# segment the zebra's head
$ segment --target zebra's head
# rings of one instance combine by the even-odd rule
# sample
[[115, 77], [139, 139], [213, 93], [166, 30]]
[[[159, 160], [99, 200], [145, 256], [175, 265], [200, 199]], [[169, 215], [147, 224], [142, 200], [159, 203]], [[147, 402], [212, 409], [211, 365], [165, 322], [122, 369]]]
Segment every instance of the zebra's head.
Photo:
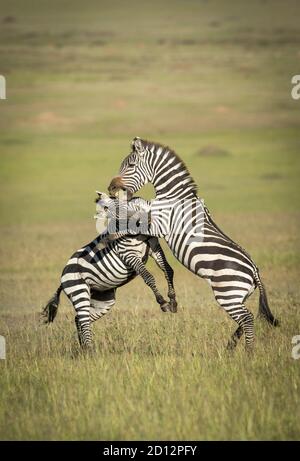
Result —
[[96, 220], [96, 228], [99, 234], [109, 229], [110, 233], [114, 233], [117, 232], [120, 223], [127, 224], [130, 219], [135, 216], [137, 212], [142, 213], [148, 213], [150, 204], [145, 200], [139, 197], [136, 197], [128, 200], [128, 194], [123, 195], [119, 193], [117, 198], [111, 197], [102, 192], [96, 191], [98, 195], [95, 200], [96, 204], [96, 214], [93, 216]]
[[132, 195], [144, 185], [151, 181], [152, 177], [152, 172], [148, 160], [151, 153], [147, 142], [135, 136], [131, 144], [131, 152], [123, 161], [120, 167], [119, 175], [113, 178], [108, 188], [108, 190], [111, 196], [116, 196], [116, 193], [121, 189], [128, 191], [128, 193]]
[[99, 220], [120, 219], [120, 218], [124, 219], [131, 216], [126, 205], [131, 201], [127, 199], [128, 195], [126, 192], [122, 194], [118, 191], [117, 197], [111, 197], [106, 194], [107, 193], [96, 191], [98, 195], [95, 200], [96, 206], [96, 212], [95, 219]]
[[116, 193], [121, 189], [128, 191], [131, 195], [138, 191], [141, 187], [148, 183], [152, 183], [155, 189], [156, 197], [167, 199], [174, 198], [187, 198], [197, 195], [197, 187], [185, 164], [179, 156], [170, 148], [161, 144], [136, 138], [134, 138], [131, 145], [132, 147], [131, 153], [123, 160], [119, 171], [119, 175], [112, 179], [108, 189], [111, 196], [116, 196]]
[[94, 217], [97, 221], [97, 226], [101, 227], [107, 226], [109, 211], [109, 207], [110, 207], [113, 200], [107, 194], [97, 191], [96, 190], [97, 196], [95, 200], [96, 206], [96, 213]]

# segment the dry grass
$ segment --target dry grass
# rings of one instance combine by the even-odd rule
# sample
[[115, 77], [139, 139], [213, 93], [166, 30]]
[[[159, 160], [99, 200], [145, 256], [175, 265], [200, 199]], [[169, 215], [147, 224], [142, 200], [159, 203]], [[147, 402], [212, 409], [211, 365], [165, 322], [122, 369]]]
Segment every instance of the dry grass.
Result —
[[[228, 354], [225, 346], [234, 325], [217, 306], [206, 283], [193, 276], [173, 261], [176, 271], [176, 284], [180, 305], [178, 315], [163, 314], [142, 281], [137, 279], [119, 290], [117, 303], [112, 312], [94, 326], [95, 355], [85, 356], [78, 351], [72, 310], [64, 297], [57, 320], [49, 327], [39, 324], [38, 310], [55, 289], [65, 248], [73, 245], [79, 234], [87, 232], [87, 225], [74, 226], [72, 236], [67, 234], [68, 226], [37, 226], [23, 233], [24, 252], [17, 250], [14, 264], [2, 269], [2, 310], [0, 332], [6, 337], [8, 349], [6, 362], [1, 363], [0, 383], [1, 387], [0, 433], [2, 439], [155, 439], [273, 439], [297, 439], [299, 435], [299, 363], [291, 358], [291, 337], [299, 333], [299, 296], [297, 262], [288, 257], [292, 233], [281, 236], [276, 215], [271, 215], [261, 230], [263, 234], [269, 229], [269, 238], [261, 253], [257, 255], [268, 290], [272, 309], [281, 320], [281, 328], [273, 329], [261, 322], [256, 322], [257, 337], [255, 354], [250, 358], [245, 354], [242, 342], [233, 354]], [[240, 226], [250, 247], [255, 247], [262, 238], [250, 228], [259, 220], [253, 215], [247, 226]], [[7, 254], [11, 254], [12, 231], [5, 239]], [[255, 293], [248, 304], [256, 313], [258, 300]], [[151, 266], [162, 289], [166, 288], [160, 274]], [[238, 229], [240, 219], [230, 217], [231, 227]], [[22, 269], [29, 262], [30, 270], [24, 273]], [[43, 263], [49, 252], [52, 256], [48, 263]], [[286, 216], [289, 222], [293, 223], [293, 216]], [[46, 234], [53, 237], [47, 242]], [[280, 240], [280, 248], [275, 248]]]

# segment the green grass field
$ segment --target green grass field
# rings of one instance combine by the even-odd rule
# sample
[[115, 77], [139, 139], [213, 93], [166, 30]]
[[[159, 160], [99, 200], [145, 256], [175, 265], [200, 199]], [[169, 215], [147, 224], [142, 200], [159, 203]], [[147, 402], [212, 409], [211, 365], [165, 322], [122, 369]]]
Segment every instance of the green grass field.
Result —
[[[0, 12], [0, 73], [7, 78], [7, 100], [0, 100], [0, 235], [1, 239], [0, 294], [0, 332], [7, 340], [7, 360], [0, 360], [0, 439], [19, 440], [117, 439], [202, 440], [300, 439], [300, 361], [292, 358], [292, 336], [300, 334], [299, 244], [300, 102], [291, 98], [291, 76], [299, 74], [300, 52], [299, 1], [260, 1], [118, 1], [44, 1], [2, 0]], [[282, 322], [278, 330], [256, 321], [256, 349], [252, 358], [245, 354], [242, 342], [232, 355], [225, 350], [226, 342], [236, 326], [218, 307], [207, 284], [179, 265], [168, 251], [167, 256], [174, 268], [179, 307], [177, 315], [163, 314], [139, 278], [118, 291], [118, 301], [112, 312], [94, 326], [96, 353], [92, 356], [74, 355], [76, 340], [72, 308], [64, 298], [55, 324], [48, 327], [39, 324], [39, 311], [56, 289], [62, 268], [73, 251], [95, 237], [93, 191], [105, 189], [128, 150], [131, 139], [136, 135], [170, 145], [185, 160], [217, 224], [250, 252], [259, 267], [268, 292], [271, 308]], [[161, 289], [165, 290], [164, 277], [149, 263]], [[256, 313], [259, 299], [256, 292], [247, 304]], [[142, 193], [151, 198], [150, 186]]]

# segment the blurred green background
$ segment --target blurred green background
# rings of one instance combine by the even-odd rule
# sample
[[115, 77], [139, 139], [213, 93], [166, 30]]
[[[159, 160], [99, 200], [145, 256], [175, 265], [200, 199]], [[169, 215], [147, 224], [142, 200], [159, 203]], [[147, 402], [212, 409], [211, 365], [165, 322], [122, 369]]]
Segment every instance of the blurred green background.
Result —
[[[112, 176], [116, 174], [121, 160], [129, 151], [131, 138], [139, 136], [170, 145], [186, 162], [212, 215], [221, 228], [250, 252], [261, 269], [268, 291], [272, 308], [286, 322], [267, 347], [272, 368], [278, 377], [278, 392], [283, 392], [284, 402], [271, 393], [268, 407], [259, 407], [257, 401], [250, 401], [250, 407], [262, 411], [270, 424], [266, 427], [246, 408], [241, 432], [230, 432], [231, 418], [227, 407], [233, 394], [219, 406], [217, 376], [211, 381], [214, 368], [204, 368], [204, 382], [212, 391], [212, 398], [207, 400], [207, 414], [217, 414], [214, 428], [190, 419], [191, 427], [182, 420], [174, 433], [168, 419], [182, 417], [182, 410], [166, 409], [158, 419], [165, 422], [165, 437], [217, 437], [217, 427], [224, 427], [220, 438], [257, 438], [261, 434], [269, 438], [296, 437], [299, 432], [294, 411], [300, 403], [293, 389], [283, 388], [280, 374], [290, 358], [291, 336], [299, 333], [299, 238], [300, 102], [291, 98], [291, 77], [300, 73], [300, 1], [256, 0], [252, 1], [222, 0], [153, 1], [0, 0], [0, 72], [7, 80], [7, 100], [0, 100], [0, 207], [1, 266], [0, 271], [0, 333], [15, 339], [16, 361], [21, 371], [7, 367], [7, 411], [12, 402], [9, 398], [22, 374], [27, 357], [22, 355], [24, 344], [31, 361], [36, 357], [35, 334], [30, 331], [36, 320], [34, 315], [56, 287], [62, 267], [72, 252], [96, 236], [93, 198], [96, 189], [105, 191]], [[176, 282], [181, 310], [174, 321], [180, 329], [181, 315], [188, 315], [185, 307], [198, 314], [197, 332], [204, 342], [208, 329], [218, 334], [218, 318], [223, 320], [227, 337], [233, 325], [217, 309], [208, 287], [179, 265], [168, 252], [168, 257], [176, 269]], [[133, 328], [141, 322], [140, 313], [163, 322], [151, 296], [139, 279], [119, 290], [119, 301], [110, 319], [99, 322], [97, 337], [118, 318]], [[15, 414], [0, 429], [3, 437], [60, 437], [55, 430], [40, 418], [33, 396], [40, 391], [39, 385], [33, 393], [31, 405], [25, 417], [21, 400], [15, 408]], [[117, 418], [108, 437], [157, 437], [155, 425], [143, 426], [143, 413], [131, 431], [126, 431], [126, 421], [134, 405], [129, 391], [126, 419]], [[84, 437], [78, 419], [70, 412], [67, 428], [61, 437]], [[139, 325], [147, 343], [155, 344], [149, 322]], [[30, 379], [21, 387], [24, 398], [31, 388]], [[170, 352], [173, 358], [182, 353], [178, 344]], [[146, 187], [142, 194], [147, 197], [154, 196], [151, 187]], [[110, 354], [102, 357], [109, 370]], [[144, 360], [141, 347], [134, 358]], [[215, 364], [214, 351], [205, 358]], [[264, 382], [274, 385], [273, 373]], [[65, 311], [72, 318], [70, 307], [64, 302]], [[136, 317], [130, 317], [129, 310], [137, 308]], [[262, 362], [254, 370], [261, 376]], [[181, 396], [184, 407], [188, 389]], [[115, 351], [116, 332], [110, 350]], [[39, 351], [44, 351], [42, 332]], [[62, 317], [61, 324], [74, 327]], [[167, 380], [168, 372], [163, 367], [162, 376]], [[249, 302], [256, 309], [257, 297]], [[27, 425], [26, 416], [36, 423]], [[277, 361], [280, 348], [283, 362]], [[160, 280], [162, 276], [150, 266]], [[161, 411], [153, 405], [151, 411]], [[114, 411], [106, 407], [109, 416]], [[285, 368], [287, 376], [293, 372]]]
[[[213, 211], [237, 211], [296, 210], [298, 202], [300, 103], [291, 98], [291, 77], [299, 71], [300, 57], [299, 2], [261, 1], [182, 1], [151, 2], [89, 1], [83, 6], [82, 1], [1, 1], [0, 31], [1, 73], [7, 78], [7, 99], [0, 104], [1, 156], [1, 223], [30, 222], [44, 222], [89, 219], [93, 212], [92, 199], [95, 188], [106, 189], [109, 180], [117, 171], [120, 160], [128, 151], [130, 140], [137, 135], [169, 144], [185, 159], [199, 185], [199, 191]], [[212, 147], [205, 156], [200, 154], [207, 146]]]

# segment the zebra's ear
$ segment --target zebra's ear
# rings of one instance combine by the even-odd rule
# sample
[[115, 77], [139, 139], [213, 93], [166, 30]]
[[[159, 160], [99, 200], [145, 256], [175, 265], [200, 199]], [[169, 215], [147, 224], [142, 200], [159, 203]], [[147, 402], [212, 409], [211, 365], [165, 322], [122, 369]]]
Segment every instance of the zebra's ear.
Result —
[[109, 199], [109, 197], [106, 193], [98, 191], [96, 191], [96, 192], [98, 196], [97, 200], [105, 200]]
[[135, 137], [132, 142], [132, 150], [138, 154], [141, 155], [143, 155], [144, 151], [144, 147], [143, 146], [142, 141], [139, 137]]

